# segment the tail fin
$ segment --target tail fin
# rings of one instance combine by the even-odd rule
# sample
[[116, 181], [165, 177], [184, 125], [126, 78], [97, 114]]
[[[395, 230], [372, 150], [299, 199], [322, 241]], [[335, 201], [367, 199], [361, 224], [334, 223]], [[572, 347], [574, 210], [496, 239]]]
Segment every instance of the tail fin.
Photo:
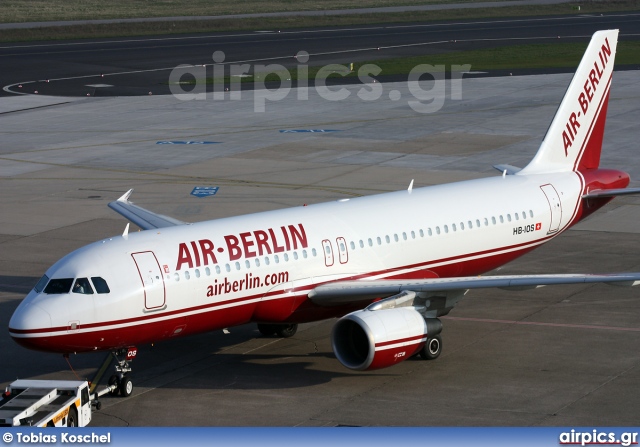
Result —
[[611, 81], [617, 44], [618, 30], [605, 30], [594, 34], [537, 153], [531, 162], [518, 174], [527, 174], [595, 169], [599, 166]]

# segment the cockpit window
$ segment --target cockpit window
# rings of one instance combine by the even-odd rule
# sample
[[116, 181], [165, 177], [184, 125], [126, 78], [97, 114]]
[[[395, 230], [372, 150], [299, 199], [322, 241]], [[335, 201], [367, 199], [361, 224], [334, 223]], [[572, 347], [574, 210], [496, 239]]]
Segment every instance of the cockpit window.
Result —
[[49, 279], [47, 275], [44, 275], [38, 282], [34, 287], [35, 291], [39, 293], [41, 293], [42, 292], [49, 281]]
[[86, 294], [93, 294], [93, 289], [92, 289], [88, 279], [86, 278], [78, 278], [75, 282], [73, 289], [72, 288], [73, 293]]
[[103, 278], [99, 277], [91, 277], [91, 279], [98, 294], [105, 294], [110, 293], [110, 290], [106, 282]]
[[74, 278], [65, 278], [61, 279], [51, 279], [44, 290], [44, 293], [49, 294], [64, 294], [69, 293], [74, 280]]

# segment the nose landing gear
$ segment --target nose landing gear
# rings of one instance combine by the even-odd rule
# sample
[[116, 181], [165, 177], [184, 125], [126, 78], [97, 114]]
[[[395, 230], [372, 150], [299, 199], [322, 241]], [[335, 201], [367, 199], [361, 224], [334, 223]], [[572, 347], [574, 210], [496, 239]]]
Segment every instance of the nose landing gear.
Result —
[[116, 362], [115, 369], [116, 373], [109, 378], [108, 384], [111, 389], [110, 395], [116, 396], [119, 394], [123, 397], [128, 397], [132, 394], [133, 388], [133, 384], [130, 375], [132, 369], [129, 363], [131, 361], [137, 356], [137, 348], [131, 347], [126, 349], [122, 349], [111, 353]]

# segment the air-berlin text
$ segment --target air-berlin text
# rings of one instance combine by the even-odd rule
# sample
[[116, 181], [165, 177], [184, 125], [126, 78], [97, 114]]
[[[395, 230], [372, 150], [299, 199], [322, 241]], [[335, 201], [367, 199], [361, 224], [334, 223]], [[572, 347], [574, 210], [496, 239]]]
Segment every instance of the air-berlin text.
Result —
[[224, 243], [216, 245], [209, 239], [202, 239], [195, 241], [179, 243], [176, 271], [180, 270], [185, 266], [190, 268], [205, 266], [219, 263], [216, 254], [228, 253], [228, 261], [234, 261], [244, 258], [275, 254], [287, 251], [307, 248], [308, 244], [306, 232], [302, 224], [288, 225], [262, 230], [256, 230], [223, 236]]
[[[572, 112], [569, 117], [562, 134], [564, 146], [565, 154], [568, 158], [568, 153], [569, 149], [573, 144], [578, 133], [578, 129], [581, 127], [580, 118], [586, 116], [592, 101], [598, 88], [611, 55], [611, 48], [607, 37], [598, 54], [598, 60], [594, 61], [593, 66], [584, 82], [582, 91], [578, 97], [578, 104], [579, 108], [577, 112]], [[605, 84], [599, 87], [605, 88]]]
[[224, 280], [219, 281], [215, 279], [214, 283], [207, 287], [207, 297], [216, 296], [233, 292], [238, 292], [258, 288], [277, 285], [289, 282], [289, 272], [280, 272], [278, 273], [268, 274], [262, 277], [258, 276], [255, 276], [251, 273], [246, 273], [244, 279], [230, 281], [225, 276]]

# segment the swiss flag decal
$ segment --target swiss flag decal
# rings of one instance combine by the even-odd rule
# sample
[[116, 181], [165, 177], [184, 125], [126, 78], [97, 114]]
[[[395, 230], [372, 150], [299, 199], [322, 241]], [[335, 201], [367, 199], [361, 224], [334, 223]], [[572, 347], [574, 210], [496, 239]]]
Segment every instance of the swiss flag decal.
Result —
[[540, 223], [536, 223], [535, 228], [536, 231], [541, 230], [542, 226], [542, 224]]

